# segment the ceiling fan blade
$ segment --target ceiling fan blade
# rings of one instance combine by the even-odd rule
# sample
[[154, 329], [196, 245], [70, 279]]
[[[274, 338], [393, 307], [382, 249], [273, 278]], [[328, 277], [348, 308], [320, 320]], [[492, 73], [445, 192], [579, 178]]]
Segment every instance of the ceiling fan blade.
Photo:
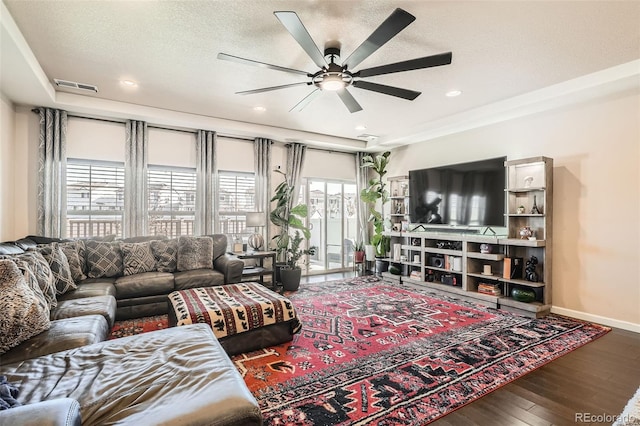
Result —
[[343, 62], [343, 66], [349, 69], [353, 69], [365, 59], [405, 28], [417, 18], [401, 8], [397, 8], [356, 50]]
[[303, 98], [300, 102], [293, 107], [289, 112], [298, 112], [302, 111], [305, 107], [321, 93], [320, 89], [316, 89]]
[[354, 81], [352, 84], [353, 86], [361, 89], [368, 90], [376, 92], [409, 100], [413, 100], [419, 96], [421, 92], [414, 91], [380, 84], [363, 81]]
[[264, 88], [245, 91], [238, 92], [234, 92], [237, 94], [244, 95], [255, 94], [270, 91], [282, 89], [292, 87], [304, 85], [309, 85], [312, 83], [308, 82], [300, 82], [296, 83], [288, 84], [285, 85], [275, 86]]
[[309, 34], [305, 26], [304, 26], [296, 13], [291, 11], [275, 11], [275, 15], [298, 43], [301, 46], [314, 62], [317, 66], [321, 68], [327, 65], [323, 55]]
[[360, 105], [346, 88], [336, 92], [342, 101], [352, 114], [353, 113], [363, 110]]
[[451, 64], [452, 59], [452, 55], [451, 51], [446, 53], [440, 54], [404, 61], [370, 68], [361, 70], [354, 74], [359, 77], [367, 77], [385, 74], [401, 72], [439, 66]]
[[299, 74], [306, 76], [310, 76], [310, 74], [305, 71], [288, 68], [270, 64], [265, 63], [253, 60], [239, 57], [223, 53], [218, 53], [217, 57], [218, 59], [230, 61], [259, 67], [263, 68], [276, 70], [290, 73]]

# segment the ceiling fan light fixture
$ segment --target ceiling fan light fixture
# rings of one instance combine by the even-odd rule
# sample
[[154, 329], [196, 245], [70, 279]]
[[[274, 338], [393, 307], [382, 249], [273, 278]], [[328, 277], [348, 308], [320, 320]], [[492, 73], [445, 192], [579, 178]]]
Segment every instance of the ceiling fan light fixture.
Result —
[[322, 80], [319, 84], [322, 90], [331, 91], [338, 91], [343, 89], [347, 86], [343, 80], [341, 75], [333, 74], [327, 74]]

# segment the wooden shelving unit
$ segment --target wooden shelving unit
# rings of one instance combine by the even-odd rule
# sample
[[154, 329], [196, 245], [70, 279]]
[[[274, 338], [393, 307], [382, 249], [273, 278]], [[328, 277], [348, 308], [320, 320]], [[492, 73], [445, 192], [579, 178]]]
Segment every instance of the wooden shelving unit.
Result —
[[[538, 317], [548, 314], [551, 307], [551, 252], [552, 230], [551, 222], [552, 204], [553, 160], [545, 156], [505, 162], [506, 183], [505, 202], [507, 209], [505, 216], [505, 229], [501, 235], [482, 235], [470, 232], [441, 232], [437, 230], [420, 232], [391, 232], [384, 234], [391, 238], [391, 245], [400, 244], [402, 254], [406, 260], [388, 259], [388, 261], [401, 267], [402, 274], [386, 278], [403, 283], [426, 287], [450, 293], [494, 307], [511, 311], [527, 316]], [[527, 280], [525, 275], [505, 277], [504, 262], [517, 257], [524, 271], [525, 263], [534, 255], [538, 260], [535, 271], [537, 275], [537, 281]], [[535, 292], [535, 301], [527, 303], [515, 300], [510, 295], [514, 288], [529, 289]], [[482, 282], [496, 286], [501, 290], [501, 295], [478, 293], [478, 287]], [[528, 226], [533, 233], [533, 238], [522, 238], [519, 231]], [[492, 275], [484, 275], [485, 264], [491, 269]], [[517, 212], [520, 206], [525, 208], [524, 212]], [[394, 178], [396, 183], [403, 181], [399, 178]], [[534, 205], [537, 212], [531, 213]]]

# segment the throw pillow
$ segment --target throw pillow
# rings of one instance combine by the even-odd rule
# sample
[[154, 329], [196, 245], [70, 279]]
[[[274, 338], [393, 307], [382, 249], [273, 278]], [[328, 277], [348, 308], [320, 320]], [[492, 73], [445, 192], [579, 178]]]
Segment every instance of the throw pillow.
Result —
[[55, 242], [44, 246], [39, 246], [36, 248], [48, 262], [52, 272], [56, 289], [56, 294], [61, 295], [77, 288], [77, 287], [72, 277], [67, 258], [58, 243]]
[[156, 260], [156, 268], [158, 272], [175, 272], [177, 265], [178, 239], [173, 239], [169, 240], [155, 240], [150, 242], [152, 251]]
[[59, 245], [66, 256], [69, 263], [69, 266], [72, 277], [76, 283], [86, 279], [86, 275], [84, 274], [83, 267], [79, 254], [78, 246], [83, 245], [82, 243], [74, 241], [75, 242], [71, 242], [59, 243]]
[[0, 263], [0, 306], [2, 306], [2, 315], [0, 315], [0, 355], [33, 336], [47, 330], [50, 326], [49, 311], [42, 307], [25, 281], [16, 264], [10, 260], [2, 259]]
[[25, 262], [29, 265], [29, 269], [33, 272], [38, 282], [39, 287], [43, 294], [47, 302], [49, 310], [57, 306], [55, 280], [49, 264], [39, 251], [35, 250], [31, 250], [25, 253], [17, 255], [4, 257], [13, 260], [19, 259]]
[[151, 249], [151, 246], [149, 242], [142, 242], [140, 243], [120, 243], [120, 247], [123, 255], [124, 271], [124, 276], [153, 271], [156, 269], [156, 261]]
[[22, 274], [25, 280], [29, 287], [33, 292], [36, 299], [40, 307], [40, 308], [44, 309], [49, 312], [50, 308], [45, 296], [40, 288], [38, 281], [34, 273], [31, 269], [29, 264], [25, 261], [20, 259], [15, 259], [14, 262]]
[[89, 278], [113, 277], [123, 274], [123, 265], [122, 256], [118, 242], [107, 242], [92, 240], [85, 241], [87, 269], [87, 274]]
[[213, 264], [213, 241], [211, 237], [202, 237], [180, 236], [178, 240], [177, 271], [185, 271], [199, 269], [212, 268]]

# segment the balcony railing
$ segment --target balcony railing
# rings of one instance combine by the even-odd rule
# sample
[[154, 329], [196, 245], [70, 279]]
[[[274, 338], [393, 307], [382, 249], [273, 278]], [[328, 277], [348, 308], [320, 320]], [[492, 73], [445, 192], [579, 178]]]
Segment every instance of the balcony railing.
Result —
[[[80, 238], [101, 237], [113, 235], [117, 237], [122, 237], [122, 219], [111, 218], [109, 219], [68, 219], [67, 224], [67, 232], [69, 238]], [[182, 235], [195, 235], [195, 222], [193, 218], [170, 219], [160, 219], [150, 218], [149, 229], [147, 235], [167, 236], [169, 238], [175, 238]], [[226, 234], [231, 239], [236, 236], [241, 238], [245, 238], [254, 233], [253, 228], [245, 229], [245, 220], [232, 220], [225, 218], [220, 221], [220, 233]]]

